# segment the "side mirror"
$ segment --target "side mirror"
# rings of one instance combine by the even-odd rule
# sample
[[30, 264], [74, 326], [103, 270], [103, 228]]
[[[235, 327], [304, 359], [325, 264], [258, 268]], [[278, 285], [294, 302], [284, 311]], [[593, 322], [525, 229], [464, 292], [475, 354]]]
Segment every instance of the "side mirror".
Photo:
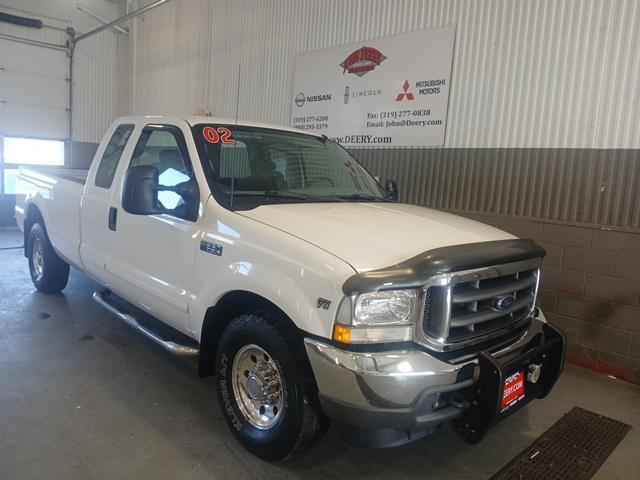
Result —
[[387, 180], [385, 183], [385, 190], [387, 194], [388, 197], [392, 200], [397, 201], [398, 199], [398, 189], [396, 181], [392, 180]]
[[141, 165], [129, 168], [124, 175], [122, 197], [122, 208], [129, 213], [139, 215], [147, 215], [163, 213], [163, 209], [159, 208], [157, 199], [158, 183], [158, 170], [154, 167], [146, 165]]
[[196, 221], [198, 217], [200, 194], [199, 189], [196, 182], [192, 180], [177, 185], [173, 187], [159, 187], [158, 191], [171, 191], [176, 193], [184, 200], [184, 214], [186, 218], [192, 221]]

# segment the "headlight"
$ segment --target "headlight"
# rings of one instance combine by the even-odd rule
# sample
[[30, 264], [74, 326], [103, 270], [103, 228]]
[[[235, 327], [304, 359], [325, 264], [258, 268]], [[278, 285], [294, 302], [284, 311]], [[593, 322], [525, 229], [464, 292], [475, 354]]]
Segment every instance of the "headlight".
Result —
[[344, 298], [338, 310], [333, 332], [333, 339], [343, 343], [379, 343], [397, 341], [407, 341], [413, 339], [413, 327], [416, 315], [419, 296], [417, 290], [389, 290], [383, 291], [366, 293], [350, 298]]
[[414, 290], [391, 290], [385, 291], [367, 293], [360, 295], [356, 298], [354, 311], [353, 326], [376, 325], [393, 325], [405, 323], [412, 320], [411, 316], [414, 308], [414, 301], [416, 296]]

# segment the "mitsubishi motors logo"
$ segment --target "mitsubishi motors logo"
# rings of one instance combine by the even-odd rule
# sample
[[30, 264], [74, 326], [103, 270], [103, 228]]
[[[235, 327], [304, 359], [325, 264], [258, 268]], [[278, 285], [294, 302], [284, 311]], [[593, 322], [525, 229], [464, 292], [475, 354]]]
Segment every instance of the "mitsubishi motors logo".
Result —
[[396, 96], [396, 101], [401, 101], [406, 97], [407, 100], [414, 100], [414, 96], [413, 93], [409, 92], [409, 89], [410, 85], [407, 79], [404, 83], [403, 86], [403, 93], [398, 94], [397, 98]]

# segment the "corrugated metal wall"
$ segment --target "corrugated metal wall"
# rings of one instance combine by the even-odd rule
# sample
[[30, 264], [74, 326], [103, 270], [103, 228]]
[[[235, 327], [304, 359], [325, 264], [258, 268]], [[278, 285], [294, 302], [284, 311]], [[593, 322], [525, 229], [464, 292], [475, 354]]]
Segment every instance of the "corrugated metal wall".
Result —
[[291, 0], [271, 1], [175, 0], [138, 23], [135, 104], [137, 113], [168, 110], [174, 113], [192, 113], [195, 108], [208, 107], [221, 116], [234, 116], [238, 62], [242, 64], [240, 95], [241, 116], [288, 125], [293, 63], [295, 53], [450, 23], [458, 24], [446, 147], [591, 148], [640, 148], [640, 87], [640, 3], [633, 0], [472, 0]]
[[[209, 2], [205, 0], [192, 0], [181, 2], [175, 0], [132, 21], [132, 32], [131, 47], [133, 94], [133, 112], [140, 114], [194, 113], [196, 108], [204, 107], [207, 94], [209, 64], [208, 55], [210, 48], [210, 32], [219, 26], [210, 24], [209, 11]], [[148, 1], [139, 3], [139, 7], [152, 2]]]
[[137, 23], [134, 72], [134, 112], [192, 113], [206, 107], [216, 116], [235, 117], [239, 65], [239, 117], [283, 124], [289, 123], [294, 55], [300, 52], [450, 23], [458, 24], [445, 149], [365, 149], [356, 152], [378, 176], [399, 179], [404, 200], [439, 208], [509, 214], [640, 229], [638, 188], [640, 161], [635, 149], [640, 148], [640, 15], [640, 2], [629, 0], [395, 0], [292, 0], [270, 1], [176, 0]]
[[[105, 32], [78, 44], [74, 57], [74, 71], [73, 140], [84, 142], [98, 142], [106, 129], [116, 116], [116, 91], [117, 79], [116, 56], [116, 35], [112, 32]], [[64, 45], [67, 40], [67, 35], [63, 30], [69, 27], [75, 28], [78, 34], [98, 27], [100, 23], [77, 9], [78, 0], [59, 0], [53, 1], [31, 0], [0, 0], [0, 9], [8, 13], [41, 19], [44, 23], [59, 28], [55, 29], [47, 28], [35, 29], [0, 23], [0, 32], [31, 39]], [[83, 0], [81, 4], [106, 19], [116, 19], [121, 13], [122, 5], [104, 0]]]
[[640, 152], [636, 150], [608, 149], [518, 149], [514, 148], [492, 149], [357, 149], [351, 150], [370, 170], [382, 178], [397, 180], [402, 201], [453, 211], [501, 214], [636, 229], [640, 228]]

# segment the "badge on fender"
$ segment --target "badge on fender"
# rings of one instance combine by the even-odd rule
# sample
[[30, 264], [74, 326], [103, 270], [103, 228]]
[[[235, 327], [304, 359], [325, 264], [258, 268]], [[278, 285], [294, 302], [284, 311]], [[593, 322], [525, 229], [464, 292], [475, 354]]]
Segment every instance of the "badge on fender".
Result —
[[331, 304], [331, 301], [320, 297], [317, 299], [316, 306], [319, 310], [320, 309], [328, 310]]

